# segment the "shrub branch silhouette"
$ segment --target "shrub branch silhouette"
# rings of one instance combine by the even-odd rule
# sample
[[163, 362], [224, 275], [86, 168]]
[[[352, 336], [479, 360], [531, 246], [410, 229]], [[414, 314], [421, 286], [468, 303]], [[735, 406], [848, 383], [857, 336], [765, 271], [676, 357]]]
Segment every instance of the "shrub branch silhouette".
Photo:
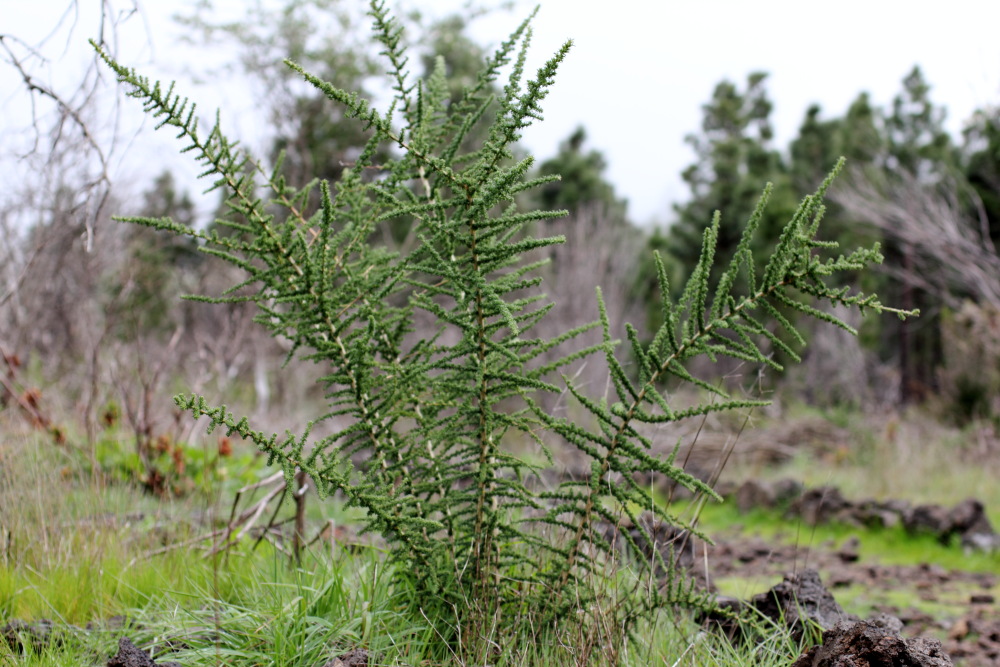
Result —
[[[442, 60], [425, 82], [410, 75], [399, 25], [378, 0], [370, 4], [376, 35], [384, 48], [395, 98], [386, 113], [285, 61], [320, 91], [346, 108], [371, 133], [367, 145], [339, 182], [292, 188], [282, 179], [280, 162], [268, 173], [225, 136], [218, 122], [204, 135], [189, 100], [100, 54], [160, 127], [174, 127], [186, 144], [242, 222], [219, 221], [239, 233], [222, 236], [161, 219], [123, 219], [197, 239], [203, 250], [243, 269], [247, 278], [220, 297], [190, 297], [214, 303], [253, 300], [261, 311], [256, 321], [293, 344], [292, 352], [323, 365], [328, 409], [299, 434], [267, 434], [197, 395], [175, 397], [179, 406], [216, 427], [252, 440], [293, 484], [298, 469], [311, 477], [321, 497], [340, 490], [350, 504], [366, 510], [365, 528], [386, 538], [400, 589], [447, 636], [475, 645], [490, 628], [528, 614], [554, 628], [579, 622], [577, 611], [611, 594], [618, 624], [627, 634], [646, 613], [667, 605], [706, 607], [709, 603], [660, 552], [637, 560], [642, 571], [666, 572], [666, 584], [643, 591], [611, 586], [604, 565], [620, 555], [606, 529], [626, 515], [638, 531], [619, 535], [636, 556], [655, 541], [636, 508], [683, 528], [636, 480], [636, 472], [664, 475], [693, 491], [717, 497], [710, 487], [667, 459], [655, 456], [641, 425], [673, 422], [697, 415], [765, 404], [733, 397], [685, 369], [694, 356], [727, 356], [780, 369], [763, 349], [765, 342], [797, 360], [796, 353], [764, 323], [767, 319], [804, 343], [781, 307], [851, 328], [805, 301], [804, 297], [880, 312], [890, 310], [873, 297], [826, 284], [832, 276], [882, 261], [877, 246], [822, 260], [837, 245], [817, 240], [828, 180], [799, 207], [759, 276], [750, 248], [771, 188], [766, 189], [721, 280], [710, 285], [720, 217], [706, 227], [700, 260], [678, 303], [672, 302], [662, 259], [656, 255], [664, 324], [645, 346], [633, 326], [625, 325], [636, 375], [621, 364], [600, 290], [595, 293], [600, 321], [584, 324], [549, 340], [531, 337], [532, 328], [552, 307], [530, 291], [541, 282], [529, 254], [565, 239], [532, 237], [531, 224], [566, 212], [518, 210], [517, 194], [554, 179], [529, 177], [532, 158], [515, 160], [511, 147], [530, 123], [541, 119], [541, 104], [570, 45], [569, 41], [527, 82], [524, 73], [530, 16], [487, 61], [476, 83], [451, 103]], [[591, 477], [539, 492], [527, 480], [540, 471], [504, 445], [519, 437], [542, 444], [542, 430], [561, 438], [590, 462]], [[594, 400], [558, 370], [592, 355], [604, 355], [615, 400]], [[370, 243], [377, 226], [412, 219], [417, 242], [404, 257]], [[539, 394], [562, 391], [561, 385], [592, 415], [593, 427], [549, 414], [540, 407]], [[674, 377], [716, 396], [688, 410], [673, 409], [659, 387]], [[603, 330], [602, 342], [543, 364], [542, 355], [598, 325]], [[479, 122], [490, 122], [485, 141], [475, 152], [463, 152], [463, 140]], [[438, 322], [433, 336], [414, 332], [416, 311], [425, 311]], [[372, 158], [384, 146], [395, 147], [395, 157], [373, 170]], [[339, 429], [323, 438], [311, 438], [312, 426], [325, 420]], [[321, 205], [317, 211], [305, 211], [311, 190], [319, 188]], [[509, 65], [509, 78], [496, 100], [493, 84]]]

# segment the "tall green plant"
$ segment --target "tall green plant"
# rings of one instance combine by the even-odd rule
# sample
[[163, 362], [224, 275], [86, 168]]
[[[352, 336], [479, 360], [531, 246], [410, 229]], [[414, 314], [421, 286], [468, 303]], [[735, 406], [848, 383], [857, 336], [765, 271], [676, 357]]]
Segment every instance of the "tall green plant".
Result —
[[[395, 95], [388, 112], [286, 63], [357, 119], [370, 134], [366, 148], [336, 184], [323, 181], [298, 189], [287, 186], [278, 163], [268, 174], [214, 125], [207, 134], [200, 132], [194, 106], [174, 92], [101, 55], [160, 125], [174, 127], [243, 222], [224, 222], [241, 233], [222, 236], [164, 219], [131, 218], [127, 221], [199, 239], [203, 250], [245, 270], [246, 280], [221, 297], [193, 297], [215, 303], [250, 300], [260, 307], [259, 323], [293, 343], [293, 352], [324, 366], [328, 409], [298, 434], [267, 434], [199, 395], [175, 397], [178, 406], [228, 432], [250, 439], [292, 480], [298, 469], [309, 475], [322, 497], [340, 490], [351, 504], [366, 509], [366, 528], [386, 538], [399, 589], [451, 644], [479, 652], [489, 647], [488, 636], [529, 617], [549, 629], [576, 627], [594, 606], [605, 605], [626, 635], [647, 612], [672, 604], [703, 606], [705, 601], [659, 553], [639, 565], [641, 572], [668, 571], [667, 586], [649, 585], [641, 596], [632, 588], [614, 586], [608, 565], [619, 555], [608, 527], [627, 515], [637, 528], [620, 536], [635, 555], [655, 540], [637, 514], [644, 508], [670, 524], [680, 524], [635, 480], [637, 472], [662, 474], [699, 493], [716, 494], [667, 458], [654, 457], [644, 427], [762, 403], [732, 397], [686, 371], [685, 363], [697, 355], [725, 356], [777, 367], [760, 346], [766, 340], [796, 358], [765, 320], [801, 339], [779, 309], [782, 305], [845, 327], [798, 295], [882, 312], [878, 299], [827, 285], [828, 277], [881, 259], [876, 247], [825, 260], [818, 255], [834, 246], [815, 240], [826, 184], [804, 200], [760, 273], [750, 250], [770, 190], [765, 191], [718, 283], [709, 281], [719, 232], [719, 216], [706, 230], [700, 260], [678, 303], [671, 301], [666, 269], [656, 257], [664, 322], [648, 345], [627, 325], [628, 343], [638, 366], [630, 375], [619, 360], [599, 288], [596, 301], [600, 318], [547, 340], [531, 336], [532, 328], [552, 307], [532, 290], [540, 283], [532, 251], [566, 240], [527, 236], [533, 222], [563, 215], [562, 211], [518, 211], [517, 195], [557, 177], [528, 178], [531, 158], [515, 161], [511, 149], [523, 129], [541, 117], [541, 104], [569, 47], [569, 41], [528, 81], [524, 74], [530, 19], [519, 26], [457, 99], [452, 96], [441, 62], [426, 81], [411, 78], [400, 29], [379, 0], [369, 6]], [[559, 438], [589, 462], [591, 477], [539, 492], [529, 481], [538, 468], [514, 453], [510, 442]], [[614, 394], [610, 400], [591, 398], [558, 370], [594, 354], [605, 357]], [[405, 216], [415, 220], [418, 243], [404, 256], [369, 244], [375, 229]], [[675, 409], [656, 387], [671, 375], [716, 395], [691, 409]], [[566, 389], [592, 417], [591, 424], [547, 414], [537, 396]], [[596, 326], [603, 328], [603, 342], [542, 364], [542, 355]], [[469, 153], [462, 142], [480, 122], [487, 127], [482, 144]], [[419, 310], [437, 321], [432, 333], [414, 330]], [[509, 77], [497, 101], [490, 86], [509, 65]], [[317, 422], [329, 422], [334, 432], [322, 438], [309, 435]], [[396, 156], [376, 166], [372, 157], [388, 145]], [[319, 210], [305, 210], [312, 188], [319, 188]]]

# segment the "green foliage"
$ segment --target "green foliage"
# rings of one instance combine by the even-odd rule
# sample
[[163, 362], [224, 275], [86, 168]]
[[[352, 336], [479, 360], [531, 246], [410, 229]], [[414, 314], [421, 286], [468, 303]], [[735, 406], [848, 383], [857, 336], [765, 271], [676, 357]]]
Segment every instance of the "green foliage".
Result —
[[[116, 273], [108, 278], [109, 298], [104, 310], [113, 324], [115, 333], [122, 339], [129, 340], [144, 336], [169, 334], [174, 326], [174, 301], [184, 290], [179, 284], [177, 268], [185, 264], [190, 265], [201, 259], [194, 244], [189, 240], [142, 227], [132, 227], [126, 237], [125, 260]], [[165, 170], [155, 180], [152, 188], [144, 194], [141, 215], [148, 217], [170, 217], [182, 224], [191, 225], [195, 215], [194, 205], [186, 194], [179, 194], [176, 190], [172, 174]]]
[[[881, 120], [878, 110], [871, 106], [867, 93], [861, 93], [852, 103], [842, 118], [823, 119], [820, 106], [814, 105], [808, 109], [799, 129], [799, 135], [790, 145], [790, 174], [793, 187], [799, 191], [813, 188], [836, 164], [841, 157], [847, 159], [852, 174], [871, 174], [878, 171], [877, 162], [883, 158], [887, 140], [880, 124]], [[843, 246], [870, 245], [883, 237], [863, 222], [850, 217], [837, 202], [828, 202], [824, 223], [823, 239], [836, 241]], [[889, 283], [885, 275], [877, 272], [867, 272], [844, 278], [861, 290], [882, 293]], [[883, 324], [879, 318], [868, 318], [860, 328], [861, 344], [869, 349], [876, 348], [879, 332]], [[812, 400], [823, 402], [837, 401], [837, 388], [827, 384], [812, 393]]]
[[982, 210], [975, 212], [977, 217], [985, 216], [988, 224], [989, 236], [994, 245], [1000, 242], [1000, 110], [995, 108], [977, 111], [967, 126], [965, 132], [965, 151], [967, 155], [965, 166], [965, 174], [971, 187], [982, 203]]
[[[753, 241], [753, 251], [760, 260], [766, 258], [766, 251], [778, 238], [785, 223], [797, 206], [791, 191], [786, 167], [772, 144], [773, 132], [770, 119], [772, 105], [766, 90], [766, 73], [749, 74], [744, 89], [728, 81], [722, 81], [716, 86], [711, 100], [703, 108], [701, 132], [689, 135], [686, 140], [696, 152], [697, 160], [683, 172], [683, 178], [690, 188], [692, 197], [685, 205], [676, 207], [677, 219], [670, 229], [670, 252], [690, 271], [700, 258], [704, 231], [717, 212], [722, 212], [718, 235], [719, 265], [714, 269], [713, 278], [718, 279], [741, 239], [744, 221], [754, 213], [762, 183], [773, 182], [772, 204], [762, 213], [758, 222], [760, 230]], [[822, 179], [814, 179], [808, 187], [813, 188]]]
[[949, 136], [944, 130], [943, 125], [946, 114], [944, 108], [934, 105], [930, 98], [930, 86], [926, 81], [919, 67], [915, 66], [902, 81], [903, 89], [893, 102], [892, 113], [886, 117], [890, 160], [890, 167], [903, 170], [927, 179], [934, 171], [940, 177], [940, 172], [954, 167], [956, 155]]
[[817, 105], [811, 106], [807, 111], [799, 130], [799, 135], [790, 146], [792, 182], [796, 188], [810, 188], [832, 169], [840, 157], [844, 157], [857, 169], [870, 170], [884, 153], [887, 141], [880, 125], [880, 114], [872, 107], [867, 93], [861, 93], [850, 106], [843, 118], [821, 119], [821, 108]]
[[[884, 160], [888, 140], [883, 131], [878, 110], [872, 107], [866, 93], [862, 93], [854, 100], [843, 118], [822, 119], [819, 105], [813, 105], [808, 109], [799, 129], [799, 135], [790, 145], [790, 175], [795, 189], [809, 189], [822, 180], [834, 167], [840, 158], [846, 158], [855, 173], [871, 175], [876, 171], [878, 162]], [[864, 225], [848, 217], [841, 206], [829, 203], [824, 223], [824, 237], [851, 246], [870, 243], [879, 237]], [[872, 277], [864, 287], [874, 288]]]
[[959, 156], [943, 126], [945, 110], [931, 101], [931, 89], [919, 68], [915, 66], [902, 80], [901, 90], [886, 109], [873, 108], [866, 93], [859, 95], [842, 118], [820, 120], [818, 106], [810, 109], [791, 148], [793, 180], [797, 187], [814, 180], [840, 156], [846, 156], [852, 167], [845, 184], [847, 189], [834, 193], [834, 201], [844, 203], [844, 207], [834, 204], [829, 210], [826, 237], [848, 245], [881, 240], [887, 264], [883, 274], [851, 278], [865, 290], [876, 291], [906, 309], [919, 309], [929, 314], [921, 323], [870, 320], [863, 328], [863, 344], [899, 369], [899, 397], [902, 402], [918, 400], [943, 389], [939, 380], [944, 359], [938, 314], [944, 294], [931, 294], [944, 283], [926, 279], [926, 267], [920, 264], [921, 253], [912, 224], [929, 205], [927, 201], [967, 201], [969, 189], [958, 171]]
[[[581, 325], [549, 340], [531, 336], [532, 329], [551, 307], [531, 289], [540, 284], [531, 252], [566, 240], [525, 235], [534, 223], [563, 215], [561, 211], [518, 210], [517, 196], [555, 178], [530, 178], [531, 157], [515, 161], [512, 147], [523, 129], [541, 117], [541, 104], [570, 45], [569, 41], [527, 81], [524, 70], [530, 19], [521, 24], [456, 99], [440, 66], [424, 81], [410, 76], [398, 24], [377, 0], [370, 9], [396, 96], [387, 112], [377, 111], [366, 99], [314, 76], [292, 61], [285, 62], [369, 132], [366, 147], [339, 179], [293, 188], [281, 174], [281, 161], [267, 173], [215, 125], [205, 134], [199, 128], [194, 106], [174, 92], [101, 55], [149, 114], [178, 133], [243, 222], [221, 222], [240, 233], [231, 236], [193, 228], [169, 219], [129, 218], [131, 222], [195, 238], [206, 252], [240, 267], [247, 277], [221, 297], [192, 297], [214, 303], [251, 300], [261, 309], [257, 322], [293, 344], [293, 352], [323, 366], [327, 411], [297, 433], [269, 434], [200, 396], [176, 396], [177, 405], [217, 428], [253, 441], [291, 481], [297, 469], [308, 473], [321, 497], [337, 492], [366, 512], [365, 528], [386, 538], [398, 591], [447, 644], [482, 662], [492, 653], [490, 637], [526, 622], [549, 631], [568, 627], [615, 628], [609, 643], [631, 636], [640, 621], [667, 605], [704, 607], [708, 603], [663, 555], [642, 558], [643, 546], [654, 542], [637, 513], [643, 508], [661, 522], [680, 524], [636, 481], [637, 473], [663, 474], [695, 492], [716, 497], [707, 485], [651, 452], [650, 427], [708, 413], [755, 406], [761, 402], [734, 398], [686, 370], [694, 357], [726, 357], [779, 368], [760, 346], [765, 340], [795, 359], [796, 354], [774, 331], [802, 340], [780, 309], [789, 309], [847, 327], [800, 296], [882, 312], [878, 299], [827, 285], [830, 277], [881, 260], [877, 247], [824, 259], [835, 245], [816, 241], [828, 181], [797, 208], [768, 257], [754, 254], [770, 188], [721, 265], [715, 260], [721, 229], [718, 215], [704, 232], [699, 260], [678, 301], [672, 300], [666, 266], [655, 256], [663, 323], [647, 344], [627, 325], [628, 351], [637, 368], [627, 370], [618, 358], [601, 292], [597, 291], [598, 322]], [[557, 440], [588, 462], [591, 477], [539, 491], [537, 466], [511, 446], [529, 441], [543, 448]], [[558, 372], [574, 361], [603, 356], [614, 396], [595, 399]], [[403, 255], [369, 244], [375, 230], [402, 218], [413, 218], [416, 243]], [[713, 393], [713, 401], [685, 410], [673, 408], [657, 386], [671, 376]], [[543, 411], [540, 395], [568, 391], [591, 417], [587, 424]], [[603, 342], [541, 365], [541, 355], [595, 326], [603, 329]], [[484, 140], [470, 151], [464, 142], [489, 109], [496, 109]], [[637, 557], [637, 573], [613, 572], [620, 548]], [[510, 73], [498, 99], [490, 93], [503, 68]], [[627, 516], [640, 537], [612, 529]], [[667, 572], [663, 585], [642, 585], [652, 572]], [[375, 166], [372, 156], [391, 148], [396, 155]], [[600, 619], [579, 611], [594, 608], [611, 609]], [[307, 208], [311, 193], [318, 190], [319, 208]], [[362, 178], [376, 166], [381, 178]], [[328, 435], [311, 436], [321, 422]]]
[[218, 447], [207, 448], [173, 441], [165, 435], [158, 436], [141, 455], [118, 428], [111, 427], [99, 434], [94, 444], [93, 457], [102, 474], [113, 480], [133, 484], [159, 495], [181, 497], [197, 492], [210, 498], [223, 488], [233, 490], [258, 480], [263, 463], [253, 451], [233, 452], [228, 438], [220, 438]]
[[557, 154], [540, 165], [539, 174], [543, 176], [557, 175], [561, 178], [545, 184], [539, 189], [536, 198], [541, 207], [549, 209], [565, 208], [572, 214], [589, 205], [595, 205], [605, 210], [608, 217], [616, 221], [625, 221], [626, 202], [617, 197], [613, 186], [605, 178], [604, 171], [607, 165], [603, 155], [597, 150], [583, 151], [587, 131], [579, 126], [560, 146]]

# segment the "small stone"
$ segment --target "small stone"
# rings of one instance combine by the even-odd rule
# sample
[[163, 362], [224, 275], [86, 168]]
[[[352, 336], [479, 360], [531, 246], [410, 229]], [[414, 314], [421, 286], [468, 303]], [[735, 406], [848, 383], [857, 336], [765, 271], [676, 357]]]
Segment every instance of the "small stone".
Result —
[[838, 556], [843, 562], [848, 563], [856, 562], [860, 559], [859, 551], [860, 541], [857, 536], [853, 536], [846, 540], [837, 553]]
[[969, 635], [969, 621], [964, 617], [957, 620], [951, 627], [948, 632], [948, 639], [955, 641], [961, 640]]
[[767, 592], [756, 595], [750, 600], [750, 604], [764, 616], [783, 623], [791, 629], [793, 637], [800, 638], [812, 628], [827, 630], [833, 627], [840, 621], [851, 618], [836, 601], [830, 592], [823, 585], [816, 570], [804, 570], [800, 574], [788, 576], [780, 583]]
[[156, 663], [152, 660], [148, 654], [137, 647], [126, 636], [119, 639], [119, 648], [117, 654], [107, 661], [107, 667], [156, 667]]
[[354, 649], [334, 658], [330, 661], [324, 664], [323, 667], [367, 667], [369, 664], [369, 652], [363, 649]]
[[739, 486], [735, 493], [735, 503], [738, 510], [741, 514], [745, 514], [754, 509], [765, 508], [769, 508], [773, 506], [775, 502], [775, 496], [773, 490], [760, 481], [750, 479]]

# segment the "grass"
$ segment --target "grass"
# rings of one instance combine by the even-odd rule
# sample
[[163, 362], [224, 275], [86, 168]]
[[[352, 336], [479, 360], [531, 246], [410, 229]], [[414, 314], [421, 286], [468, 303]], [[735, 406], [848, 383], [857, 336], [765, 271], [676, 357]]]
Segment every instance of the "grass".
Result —
[[[753, 535], [774, 544], [789, 544], [803, 547], [803, 556], [799, 568], [809, 567], [809, 550], [823, 545], [836, 548], [853, 537], [862, 536], [857, 548], [861, 563], [906, 566], [935, 565], [945, 570], [995, 574], [1000, 573], [1000, 553], [966, 552], [956, 545], [942, 545], [930, 535], [908, 535], [903, 528], [865, 529], [839, 524], [807, 526], [798, 521], [790, 522], [774, 512], [756, 511], [741, 516], [732, 506], [712, 507], [703, 511], [701, 527], [710, 535]], [[987, 591], [972, 582], [952, 581], [946, 589], [937, 589], [934, 600], [925, 598], [923, 592], [901, 580], [893, 588], [873, 587], [854, 584], [834, 590], [835, 598], [847, 612], [864, 618], [888, 607], [919, 610], [936, 618], [956, 618], [967, 612], [969, 596], [973, 593], [990, 593], [1000, 597], [1000, 582]], [[781, 581], [781, 575], [767, 576], [754, 575], [749, 577], [734, 576], [712, 579], [721, 594], [745, 598], [765, 591]], [[828, 573], [821, 568], [819, 573], [825, 578]]]
[[[380, 558], [372, 554], [348, 558], [338, 562], [312, 560], [307, 567], [291, 569], [284, 558], [237, 556], [225, 564], [199, 563], [192, 558], [188, 574], [175, 572], [156, 581], [157, 593], [141, 597], [137, 606], [128, 607], [129, 596], [115, 598], [116, 610], [131, 619], [131, 628], [71, 633], [64, 645], [52, 647], [39, 654], [23, 656], [24, 664], [48, 664], [63, 657], [95, 650], [106, 659], [116, 651], [118, 636], [123, 634], [155, 654], [180, 645], [169, 657], [185, 664], [232, 664], [315, 665], [324, 663], [341, 651], [360, 645], [382, 652], [390, 651], [389, 642], [409, 643], [419, 627], [404, 628], [388, 601], [388, 576], [378, 570]], [[65, 598], [48, 599], [50, 618], [58, 611]]]
[[772, 425], [819, 417], [843, 431], [845, 439], [818, 449], [802, 442], [794, 458], [781, 466], [758, 466], [734, 461], [727, 468], [723, 478], [740, 481], [750, 478], [766, 480], [794, 478], [811, 487], [826, 485], [838, 487], [847, 499], [904, 499], [914, 504], [935, 503], [950, 507], [972, 496], [982, 501], [993, 526], [1000, 528], [1000, 457], [978, 423], [962, 428], [945, 425], [924, 411], [912, 407], [901, 414], [864, 414], [843, 409], [819, 409], [797, 404], [788, 407], [781, 416], [766, 418], [754, 413], [748, 427], [765, 431]]
[[[909, 535], [901, 525], [885, 528], [861, 528], [844, 524], [832, 523], [811, 526], [798, 519], [785, 518], [779, 511], [754, 510], [742, 515], [731, 502], [719, 505], [706, 505], [700, 512], [699, 527], [711, 536], [751, 535], [778, 544], [798, 545], [803, 551], [825, 545], [838, 546], [855, 536], [862, 535], [858, 548], [861, 561], [889, 565], [916, 565], [932, 563], [948, 570], [994, 573], [1000, 572], [1000, 553], [973, 552], [967, 553], [958, 545], [943, 545], [930, 535]], [[677, 502], [675, 509], [682, 511], [687, 507]]]
[[[803, 482], [807, 488], [825, 485], [838, 487], [847, 499], [904, 499], [914, 504], [937, 503], [947, 507], [972, 496], [983, 502], [993, 526], [1000, 526], [1000, 462], [970, 453], [970, 431], [944, 426], [914, 410], [901, 417], [867, 417], [854, 413], [827, 413], [799, 407], [783, 419], [809, 418], [819, 413], [850, 434], [850, 445], [828, 448], [817, 453], [805, 447], [787, 464], [771, 467], [734, 466], [725, 473], [733, 481], [754, 477], [767, 480], [790, 478]], [[857, 549], [861, 562], [894, 566], [932, 564], [947, 570], [1000, 574], [1000, 553], [966, 552], [957, 544], [943, 545], [931, 535], [909, 535], [901, 525], [876, 530], [835, 523], [811, 526], [799, 519], [786, 517], [778, 510], [757, 509], [741, 515], [734, 504], [709, 504], [700, 509], [698, 526], [710, 536], [756, 537], [772, 543], [798, 546], [803, 554], [799, 568], [808, 567], [810, 550], [836, 548], [853, 537], [861, 537]], [[865, 618], [884, 608], [914, 609], [938, 619], [957, 618], [968, 611], [968, 596], [974, 592], [1000, 594], [1000, 583], [987, 592], [970, 582], [951, 582], [950, 588], [936, 591], [934, 600], [903, 581], [893, 588], [852, 585], [835, 590], [835, 597], [845, 610]], [[721, 593], [745, 598], [764, 591], [780, 581], [781, 576], [726, 577], [713, 580]], [[695, 508], [679, 503], [672, 508], [683, 516], [690, 516]]]
[[[376, 552], [368, 551], [333, 562], [326, 559], [310, 559], [305, 568], [289, 569], [286, 561], [275, 559], [269, 568], [260, 560], [236, 559], [248, 575], [239, 602], [218, 597], [210, 582], [201, 590], [190, 580], [179, 579], [184, 590], [162, 589], [158, 596], [143, 600], [144, 606], [126, 611], [133, 625], [123, 634], [157, 654], [170, 644], [186, 646], [163, 657], [187, 665], [235, 665], [316, 666], [343, 652], [361, 645], [378, 657], [378, 665], [421, 665], [468, 664], [462, 656], [448, 652], [422, 621], [400, 614], [389, 585], [389, 573], [380, 570], [381, 560]], [[763, 665], [784, 665], [800, 648], [781, 632], [773, 633], [756, 649], [734, 647], [719, 638], [704, 633], [687, 618], [662, 618], [654, 625], [643, 629], [644, 638], [616, 663], [626, 665], [739, 665], [759, 661]], [[570, 665], [582, 660], [582, 646], [570, 637], [552, 638], [525, 630], [524, 636], [499, 638], [494, 665]], [[17, 657], [21, 665], [79, 664], [83, 655], [113, 655], [121, 630], [99, 630], [91, 633], [70, 633], [62, 645]], [[602, 646], [590, 647], [597, 662], [601, 662]], [[5, 655], [0, 645], [0, 661]]]
[[[11, 547], [0, 554], [0, 621], [47, 618], [78, 627], [98, 621], [92, 632], [69, 631], [62, 643], [48, 646], [40, 653], [13, 654], [0, 640], [0, 664], [63, 665], [102, 662], [115, 652], [119, 635], [156, 650], [182, 646], [166, 658], [187, 665], [322, 665], [340, 652], [362, 646], [384, 665], [465, 665], [469, 657], [453, 653], [423, 619], [408, 615], [377, 547], [332, 551], [325, 545], [312, 548], [298, 568], [266, 541], [251, 552], [249, 540], [225, 557], [204, 558], [202, 549], [178, 548], [156, 553], [203, 530], [192, 518], [208, 516], [213, 522], [227, 519], [232, 498], [195, 496], [179, 500], [154, 499], [127, 485], [103, 483], [87, 474], [76, 455], [35, 434], [17, 433], [7, 424], [0, 427], [0, 507], [18, 509], [0, 514], [0, 522], [13, 538]], [[990, 507], [1000, 506], [1000, 490], [985, 483], [993, 468], [963, 464], [960, 458], [946, 456], [956, 445], [957, 431], [936, 428], [916, 418], [892, 432], [854, 421], [841, 421], [858, 436], [856, 449], [817, 464], [804, 455], [777, 469], [756, 471], [763, 477], [795, 476], [809, 484], [839, 484], [847, 497], [903, 497], [913, 501], [952, 502], [976, 494]], [[569, 665], [587, 661], [637, 665], [788, 665], [801, 651], [782, 630], [774, 629], [758, 647], [737, 647], [704, 631], [685, 616], [665, 612], [642, 628], [624, 655], [612, 654], [599, 637], [548, 636], [524, 623], [519, 636], [495, 637], [491, 665]], [[904, 565], [930, 562], [952, 570], [1000, 572], [1000, 557], [970, 553], [894, 528], [865, 532], [859, 548], [862, 560]], [[855, 527], [836, 525], [804, 526], [763, 511], [740, 515], [732, 505], [707, 505], [700, 514], [700, 527], [713, 536], [736, 530], [768, 539], [810, 546], [838, 544], [859, 532]], [[837, 598], [848, 610], [865, 616], [882, 603], [946, 614], [968, 593], [959, 587], [933, 603], [901, 590], [884, 594], [853, 586], [837, 590]], [[726, 592], [748, 597], [778, 582], [732, 578], [715, 582]], [[906, 454], [908, 470], [925, 475], [917, 489], [905, 475], [882, 477], [887, 462]], [[349, 519], [335, 503], [309, 504], [311, 529], [328, 518]], [[103, 628], [99, 623], [118, 615], [129, 619], [127, 628]], [[602, 622], [601, 609], [591, 609], [596, 623]], [[955, 464], [941, 468], [942, 457]], [[684, 505], [672, 509], [685, 515]]]
[[[117, 649], [118, 638], [124, 635], [155, 652], [181, 647], [163, 658], [189, 665], [322, 665], [341, 652], [360, 646], [370, 651], [380, 665], [464, 665], [469, 658], [452, 651], [424, 620], [402, 612], [406, 608], [376, 547], [333, 553], [324, 545], [309, 550], [298, 568], [266, 541], [253, 551], [248, 540], [224, 557], [204, 558], [201, 548], [164, 549], [203, 531], [191, 518], [206, 515], [226, 520], [231, 499], [195, 497], [173, 500], [154, 499], [133, 487], [92, 478], [73, 451], [55, 446], [43, 436], [15, 431], [7, 424], [0, 426], [0, 456], [5, 464], [0, 475], [0, 507], [18, 507], [0, 519], [13, 538], [11, 548], [0, 555], [0, 626], [12, 619], [51, 619], [64, 628], [59, 639], [37, 653], [30, 649], [18, 655], [0, 639], [0, 664], [70, 665], [105, 662]], [[638, 631], [640, 639], [619, 656], [601, 638], [615, 635], [614, 627], [590, 637], [548, 635], [524, 622], [518, 636], [492, 637], [494, 665], [562, 665], [610, 661], [625, 665], [783, 665], [799, 652], [783, 632], [772, 633], [756, 652], [707, 635], [685, 615], [664, 614]], [[312, 504], [309, 515], [313, 526], [330, 516], [345, 517], [335, 503]], [[125, 627], [107, 627], [113, 617], [127, 618]], [[604, 622], [602, 609], [588, 609], [597, 623]]]
[[[192, 524], [192, 517], [209, 512], [225, 521], [229, 508], [220, 501], [196, 497], [179, 500], [157, 500], [128, 485], [106, 483], [71, 467], [79, 457], [36, 434], [15, 434], [4, 432], [0, 454], [6, 464], [0, 483], [0, 507], [18, 509], [2, 516], [3, 529], [11, 531], [11, 546], [0, 556], [0, 626], [15, 618], [27, 620], [49, 619], [76, 628], [122, 615], [132, 620], [128, 634], [134, 641], [162, 647], [167, 640], [187, 644], [185, 664], [260, 664], [263, 655], [267, 664], [323, 664], [333, 649], [361, 644], [387, 652], [386, 641], [409, 643], [421, 627], [406, 628], [391, 611], [387, 589], [389, 578], [381, 568], [382, 556], [373, 548], [333, 561], [324, 545], [308, 556], [302, 568], [292, 568], [286, 556], [264, 541], [257, 550], [249, 550], [249, 539], [240, 550], [206, 559], [201, 549], [162, 549], [206, 530]], [[17, 657], [24, 665], [80, 664], [82, 654], [112, 656], [122, 630], [83, 632], [70, 629], [62, 644]], [[0, 640], [0, 662], [14, 656]], [[322, 507], [313, 503], [314, 516]]]

